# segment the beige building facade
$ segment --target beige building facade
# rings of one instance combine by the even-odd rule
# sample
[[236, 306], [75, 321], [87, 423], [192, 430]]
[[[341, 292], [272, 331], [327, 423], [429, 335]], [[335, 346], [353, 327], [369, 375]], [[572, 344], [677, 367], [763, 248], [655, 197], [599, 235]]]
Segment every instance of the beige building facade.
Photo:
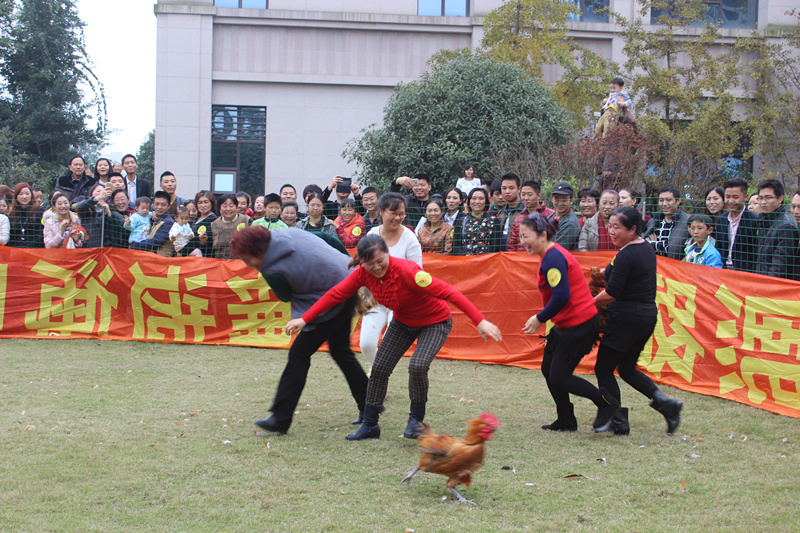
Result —
[[[427, 60], [440, 49], [475, 48], [481, 42], [483, 16], [503, 3], [499, 0], [159, 0], [155, 7], [157, 19], [156, 145], [155, 158], [156, 175], [167, 169], [179, 176], [179, 196], [205, 189], [220, 193], [241, 190], [276, 193], [283, 183], [293, 183], [299, 190], [310, 182], [325, 186], [334, 175], [351, 175], [356, 169], [341, 157], [347, 142], [371, 124], [381, 122], [385, 104], [397, 83], [415, 80], [427, 69]], [[796, 0], [709, 0], [709, 18], [721, 21], [724, 30], [729, 36], [793, 22], [785, 12], [794, 7]], [[595, 6], [609, 5], [614, 11], [633, 17], [635, 4], [629, 0], [574, 0], [582, 14], [569, 22], [572, 35], [584, 45], [617, 62], [624, 61], [618, 29], [595, 11]]]

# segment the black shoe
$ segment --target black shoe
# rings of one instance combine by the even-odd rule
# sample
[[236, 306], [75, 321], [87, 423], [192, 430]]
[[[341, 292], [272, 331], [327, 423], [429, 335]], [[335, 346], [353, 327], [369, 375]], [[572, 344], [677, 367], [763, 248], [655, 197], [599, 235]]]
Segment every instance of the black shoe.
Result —
[[[359, 411], [359, 413], [358, 418], [350, 422], [351, 425], [359, 425], [363, 423], [364, 412], [363, 411]], [[385, 406], [381, 406], [380, 412], [381, 414], [386, 410]]]
[[423, 433], [421, 432], [422, 426], [422, 422], [413, 417], [409, 417], [408, 423], [403, 435], [404, 438], [411, 439], [416, 439]]
[[559, 418], [550, 424], [541, 426], [543, 430], [556, 431], [577, 431], [578, 427], [577, 420], [574, 418], [568, 420], [564, 420]]
[[377, 424], [369, 426], [365, 423], [362, 423], [357, 430], [353, 433], [346, 436], [346, 440], [353, 441], [363, 440], [368, 439], [380, 439], [380, 428]]
[[615, 414], [616, 415], [620, 408], [619, 401], [608, 393], [605, 389], [601, 389], [602, 397], [602, 404], [598, 408], [597, 415], [593, 425], [594, 431], [599, 432], [608, 431], [611, 427], [611, 421]]
[[255, 425], [267, 431], [273, 432], [281, 434], [286, 434], [291, 424], [292, 423], [281, 423], [276, 421], [275, 415], [271, 415], [270, 417], [256, 421]]
[[654, 396], [650, 404], [651, 407], [663, 415], [667, 423], [667, 434], [670, 435], [676, 430], [680, 423], [680, 414], [683, 404], [677, 399], [668, 397], [659, 390]]
[[628, 420], [628, 408], [622, 407], [614, 416], [611, 421], [611, 428], [615, 435], [628, 435], [630, 432], [630, 428]]

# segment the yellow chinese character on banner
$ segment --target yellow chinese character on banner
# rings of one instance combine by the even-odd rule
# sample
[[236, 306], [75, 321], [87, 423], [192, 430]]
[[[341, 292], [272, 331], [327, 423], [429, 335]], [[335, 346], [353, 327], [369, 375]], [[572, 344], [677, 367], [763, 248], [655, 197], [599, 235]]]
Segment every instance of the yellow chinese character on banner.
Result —
[[[290, 317], [290, 305], [269, 296], [269, 286], [261, 275], [254, 279], [244, 279], [238, 276], [228, 280], [227, 285], [239, 298], [242, 304], [228, 304], [227, 309], [228, 314], [232, 317], [232, 326], [229, 340], [231, 344], [254, 345], [286, 344], [290, 338], [284, 334], [283, 327]], [[253, 299], [250, 291], [256, 291], [257, 299]], [[244, 318], [233, 318], [240, 315]]]
[[[704, 356], [704, 350], [700, 343], [691, 335], [687, 328], [694, 328], [696, 307], [695, 298], [697, 289], [694, 285], [664, 278], [660, 273], [657, 277], [659, 288], [666, 287], [666, 292], [656, 291], [656, 303], [665, 305], [668, 316], [659, 313], [659, 319], [652, 339], [639, 361], [651, 373], [659, 378], [665, 365], [669, 364], [670, 368], [688, 382], [692, 382], [695, 358]], [[657, 343], [657, 352], [650, 357], [652, 342]]]
[[[716, 350], [715, 358], [722, 366], [731, 366], [732, 372], [720, 377], [720, 393], [724, 394], [746, 387], [749, 401], [755, 404], [763, 403], [770, 393], [776, 404], [800, 410], [800, 364], [764, 359], [757, 356], [763, 353], [793, 357], [797, 361], [800, 341], [800, 302], [793, 300], [781, 300], [747, 296], [743, 301], [722, 285], [714, 296], [738, 319], [744, 310], [743, 328], [737, 329], [736, 320], [720, 320], [717, 324], [717, 338], [724, 339], [733, 345]], [[753, 352], [756, 356], [744, 355], [739, 362], [735, 346], [741, 343], [741, 352]], [[762, 390], [757, 383], [756, 376], [764, 376], [760, 382], [768, 390]]]
[[[65, 336], [75, 333], [104, 335], [108, 333], [111, 321], [111, 309], [117, 309], [118, 297], [107, 289], [107, 284], [114, 274], [110, 266], [106, 266], [99, 274], [94, 275], [98, 265], [97, 261], [91, 259], [75, 270], [65, 269], [42, 260], [38, 261], [31, 270], [36, 273], [54, 280], [53, 284], [43, 283], [40, 290], [40, 305], [38, 311], [26, 312], [24, 320], [26, 328], [37, 331], [37, 335], [46, 336], [52, 333]], [[77, 275], [87, 279], [82, 288], [77, 287]]]
[[[180, 288], [180, 267], [175, 265], [167, 266], [167, 277], [145, 275], [137, 262], [129, 270], [135, 281], [131, 289], [131, 303], [134, 319], [133, 338], [143, 339], [164, 340], [166, 331], [172, 331], [175, 341], [186, 341], [186, 331], [191, 329], [193, 337], [191, 341], [202, 342], [205, 336], [205, 327], [216, 327], [216, 317], [212, 314], [202, 314], [209, 309], [209, 300], [189, 294], [192, 290], [207, 286], [206, 275], [184, 278], [186, 289], [182, 294]], [[151, 311], [145, 320], [145, 309]]]

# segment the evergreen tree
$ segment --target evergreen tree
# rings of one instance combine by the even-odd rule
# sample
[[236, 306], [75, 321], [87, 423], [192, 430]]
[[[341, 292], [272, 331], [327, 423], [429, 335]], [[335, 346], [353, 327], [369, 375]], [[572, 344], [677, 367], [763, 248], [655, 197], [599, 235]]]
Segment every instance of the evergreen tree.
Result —
[[155, 148], [155, 130], [152, 130], [139, 148], [136, 156], [138, 165], [137, 175], [152, 183], [158, 183], [155, 174], [154, 164]]
[[563, 143], [568, 122], [565, 111], [535, 79], [517, 66], [462, 52], [437, 56], [431, 63], [432, 68], [417, 81], [398, 85], [385, 108], [382, 128], [368, 127], [361, 137], [350, 141], [343, 155], [360, 166], [362, 181], [387, 191], [390, 181], [400, 176], [425, 172], [431, 177], [434, 190], [441, 191], [454, 185], [465, 163], [471, 162], [478, 167], [480, 177], [500, 177], [501, 168], [494, 171], [493, 162], [499, 153], [510, 153], [514, 147], [526, 146], [526, 153], [541, 154], [551, 145]]
[[102, 145], [106, 126], [105, 104], [102, 86], [94, 75], [85, 49], [83, 33], [84, 24], [79, 18], [74, 0], [23, 0], [17, 3], [5, 0], [0, 5], [0, 18], [4, 18], [0, 40], [0, 73], [4, 90], [0, 100], [0, 125], [8, 127], [15, 151], [41, 161], [42, 165], [64, 167], [73, 153]]

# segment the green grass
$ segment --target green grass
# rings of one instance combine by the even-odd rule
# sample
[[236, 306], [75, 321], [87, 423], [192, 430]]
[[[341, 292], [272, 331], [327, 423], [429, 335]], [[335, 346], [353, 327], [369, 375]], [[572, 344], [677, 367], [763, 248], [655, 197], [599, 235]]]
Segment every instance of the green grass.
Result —
[[[554, 408], [539, 371], [437, 359], [432, 366], [428, 420], [439, 433], [463, 436], [467, 420], [489, 410], [502, 420], [495, 438], [488, 443], [484, 467], [462, 493], [478, 505], [459, 505], [446, 493], [443, 476], [418, 472], [409, 489], [399, 483], [419, 458], [415, 442], [400, 438], [407, 419], [407, 360], [402, 360], [390, 384], [380, 440], [352, 443], [343, 440], [357, 411], [342, 376], [327, 354], [316, 354], [294, 424], [287, 436], [259, 435], [251, 422], [266, 415], [285, 359], [285, 351], [235, 347], [61, 340], [3, 340], [0, 386], [0, 531], [406, 531], [765, 531], [800, 531], [795, 504], [800, 498], [800, 439], [798, 421], [732, 402], [664, 388], [685, 403], [683, 423], [675, 436], [666, 436], [664, 418], [647, 406], [646, 399], [622, 384], [623, 403], [631, 408], [631, 436], [595, 435], [589, 430], [595, 411], [586, 399], [574, 399], [581, 429], [576, 433], [552, 434], [538, 428], [554, 418]], [[563, 478], [572, 473], [586, 477], [577, 481]]]

